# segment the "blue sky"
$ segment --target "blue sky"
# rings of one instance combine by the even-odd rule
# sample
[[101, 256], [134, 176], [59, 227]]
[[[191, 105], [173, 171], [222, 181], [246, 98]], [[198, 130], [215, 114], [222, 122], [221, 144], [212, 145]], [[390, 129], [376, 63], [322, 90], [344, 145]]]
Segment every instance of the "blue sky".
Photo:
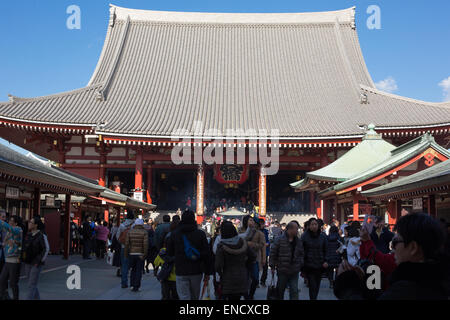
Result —
[[[109, 16], [109, 3], [132, 8], [161, 10], [216, 12], [295, 12], [336, 10], [356, 6], [356, 22], [362, 50], [370, 73], [375, 83], [385, 80], [384, 88], [400, 95], [427, 101], [439, 102], [445, 99], [445, 87], [450, 97], [450, 0], [423, 1], [377, 0], [366, 1], [326, 0], [279, 0], [275, 1], [259, 0], [229, 0], [225, 1], [189, 0], [106, 0], [16, 0], [14, 1], [0, 1], [0, 101], [8, 101], [7, 93], [23, 97], [41, 96], [82, 87], [86, 85], [96, 66], [106, 33]], [[66, 26], [66, 21], [69, 16], [65, 11], [69, 5], [78, 5], [81, 10], [81, 30], [69, 30]], [[370, 15], [366, 11], [370, 5], [378, 5], [381, 10], [381, 30], [369, 30], [365, 24]]]

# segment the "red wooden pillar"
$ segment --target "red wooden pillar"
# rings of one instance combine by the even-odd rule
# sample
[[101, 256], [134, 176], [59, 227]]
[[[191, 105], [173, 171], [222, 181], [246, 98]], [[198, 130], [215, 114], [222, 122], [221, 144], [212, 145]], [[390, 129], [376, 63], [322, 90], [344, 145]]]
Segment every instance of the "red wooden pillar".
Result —
[[33, 212], [33, 216], [37, 216], [40, 215], [40, 198], [41, 194], [40, 192], [40, 188], [35, 188], [34, 191]]
[[316, 211], [317, 219], [322, 219], [323, 205], [323, 200], [319, 200], [318, 203], [318, 205], [316, 207]]
[[388, 220], [389, 228], [392, 229], [395, 224], [396, 224], [397, 220], [401, 213], [401, 200], [391, 200], [390, 203], [389, 201], [387, 206], [388, 212]]
[[147, 169], [147, 177], [146, 190], [147, 188], [146, 195], [147, 203], [152, 204], [151, 194], [152, 192], [152, 168], [149, 166]]
[[435, 195], [431, 195], [431, 193], [428, 197], [427, 202], [427, 206], [428, 214], [433, 217], [436, 218], [437, 216], [436, 203], [436, 199]]
[[143, 172], [143, 158], [142, 149], [138, 147], [136, 155], [135, 174], [135, 192], [142, 192]]
[[106, 185], [106, 171], [104, 165], [105, 164], [100, 164], [99, 172], [99, 176], [98, 181], [99, 181], [99, 185], [105, 187]]
[[353, 197], [353, 221], [355, 221], [359, 220], [359, 205], [358, 198], [354, 196]]
[[197, 190], [196, 199], [196, 205], [197, 223], [200, 224], [203, 222], [204, 206], [204, 169], [202, 165], [199, 165], [197, 172], [197, 185], [196, 192]]
[[267, 206], [266, 200], [267, 190], [267, 178], [265, 173], [265, 169], [262, 167], [260, 168], [259, 177], [259, 214], [262, 218], [266, 216]]
[[107, 222], [109, 222], [109, 206], [106, 206], [105, 210], [104, 211], [104, 220]]
[[64, 255], [64, 259], [69, 259], [70, 241], [69, 243], [70, 235], [70, 217], [71, 199], [71, 195], [66, 193], [65, 198], [65, 210], [63, 228], [64, 226], [64, 250], [63, 248]]

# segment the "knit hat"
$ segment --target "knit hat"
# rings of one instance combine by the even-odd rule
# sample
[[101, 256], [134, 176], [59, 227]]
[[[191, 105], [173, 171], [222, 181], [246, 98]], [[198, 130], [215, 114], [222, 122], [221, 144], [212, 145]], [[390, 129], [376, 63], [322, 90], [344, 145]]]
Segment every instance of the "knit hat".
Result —
[[136, 219], [135, 224], [136, 225], [143, 225], [144, 223], [145, 222], [141, 219]]
[[235, 227], [231, 222], [227, 221], [226, 221], [222, 223], [221, 228], [221, 238], [223, 239], [227, 239], [232, 238], [238, 235]]
[[196, 224], [195, 217], [195, 216], [194, 212], [190, 210], [187, 210], [183, 212], [181, 220], [182, 224]]

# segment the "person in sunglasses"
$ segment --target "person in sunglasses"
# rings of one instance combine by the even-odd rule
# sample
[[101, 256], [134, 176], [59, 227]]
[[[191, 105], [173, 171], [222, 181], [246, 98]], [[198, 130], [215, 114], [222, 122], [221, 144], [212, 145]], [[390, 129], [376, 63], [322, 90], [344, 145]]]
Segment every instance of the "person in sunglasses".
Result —
[[[393, 252], [388, 255], [375, 250], [374, 263], [389, 274], [389, 286], [378, 299], [383, 300], [447, 300], [448, 298], [444, 284], [448, 266], [448, 262], [442, 258], [443, 248], [446, 236], [440, 226], [438, 221], [427, 214], [412, 213], [401, 217], [394, 228], [397, 234], [393, 238], [391, 247]], [[364, 282], [367, 277], [359, 266], [354, 267], [343, 261], [339, 269], [334, 292], [338, 299], [365, 299], [368, 291]], [[366, 231], [362, 229], [361, 234], [361, 258], [368, 253], [362, 250], [367, 250], [374, 245]]]

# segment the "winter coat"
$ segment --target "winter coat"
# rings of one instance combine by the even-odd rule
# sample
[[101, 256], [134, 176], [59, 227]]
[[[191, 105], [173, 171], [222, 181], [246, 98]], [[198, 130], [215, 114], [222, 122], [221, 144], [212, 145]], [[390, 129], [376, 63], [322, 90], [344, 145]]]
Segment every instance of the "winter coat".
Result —
[[334, 267], [332, 268], [338, 267], [341, 262], [342, 261], [341, 256], [337, 251], [341, 244], [339, 241], [343, 242], [340, 237], [338, 233], [332, 233], [327, 236], [327, 259], [326, 259], [330, 267]]
[[385, 254], [389, 253], [390, 251], [389, 245], [394, 235], [388, 228], [383, 228], [381, 233], [379, 237], [377, 233], [376, 234], [376, 229], [374, 228], [370, 236], [372, 241], [373, 241], [378, 251]]
[[305, 269], [323, 269], [323, 263], [327, 261], [327, 239], [325, 233], [319, 233], [314, 235], [310, 230], [303, 233], [301, 238], [304, 248], [304, 265]]
[[12, 227], [7, 223], [0, 220], [0, 232], [3, 232], [4, 236], [3, 241], [3, 248], [5, 260], [7, 262], [18, 263], [20, 258], [22, 243], [22, 229], [19, 227]]
[[381, 296], [378, 300], [447, 300], [448, 298], [443, 282], [446, 270], [445, 271], [443, 265], [435, 263], [419, 263], [405, 262], [400, 264], [399, 264], [392, 274], [390, 282], [390, 286]]
[[[170, 256], [175, 256], [176, 276], [197, 275], [205, 273], [209, 275], [213, 274], [213, 268], [211, 265], [211, 259], [210, 248], [205, 233], [201, 230], [198, 229], [196, 224], [185, 224], [181, 221], [178, 227], [167, 240], [167, 254]], [[189, 259], [186, 255], [184, 249], [184, 244], [183, 235], [185, 235], [192, 247], [196, 248], [200, 253], [200, 259], [194, 261]]]
[[[165, 261], [167, 258], [168, 257], [166, 248], [161, 248], [161, 249], [159, 253], [154, 260], [154, 264], [155, 268], [162, 267], [165, 262]], [[176, 275], [175, 266], [174, 264], [167, 280], [168, 281], [176, 281]]]
[[256, 260], [256, 256], [253, 250], [249, 248], [246, 240], [241, 238], [236, 245], [227, 245], [222, 242], [218, 244], [217, 252], [215, 258], [215, 270], [219, 273], [221, 281], [223, 294], [245, 294], [248, 289], [248, 273], [247, 265], [255, 261]]
[[148, 233], [142, 225], [135, 225], [127, 234], [124, 251], [124, 256], [126, 257], [129, 255], [142, 255], [145, 259], [148, 253]]
[[34, 233], [28, 233], [25, 238], [22, 252], [23, 262], [27, 264], [36, 265], [44, 265], [43, 259], [45, 255], [46, 251], [46, 247], [45, 242], [43, 235], [41, 231], [38, 231]]
[[[255, 252], [256, 256], [256, 260], [258, 264], [259, 268], [259, 270], [262, 270], [263, 266], [264, 265], [266, 261], [266, 255], [265, 238], [264, 233], [258, 230], [254, 230], [254, 233], [250, 240], [246, 239], [247, 241], [248, 246]], [[241, 237], [245, 237], [245, 232], [238, 235]], [[250, 232], [252, 232], [251, 229]]]
[[301, 239], [297, 237], [294, 238], [295, 247], [293, 252], [292, 247], [286, 232], [282, 236], [278, 237], [272, 245], [269, 257], [269, 264], [272, 268], [277, 267], [278, 272], [291, 275], [300, 272], [304, 264], [304, 248]]
[[99, 240], [104, 241], [106, 242], [108, 240], [109, 230], [107, 227], [103, 226], [97, 226], [95, 227], [96, 235], [96, 239]]
[[361, 241], [359, 237], [354, 237], [350, 238], [346, 247], [347, 251], [347, 259], [349, 263], [353, 266], [356, 266], [360, 258], [360, 245]]
[[[125, 231], [125, 230], [129, 228], [131, 229], [127, 232], [131, 231], [132, 227], [134, 223], [134, 220], [130, 219], [126, 219], [119, 227], [116, 233], [116, 239], [119, 240], [120, 238], [121, 233]], [[120, 243], [122, 249], [124, 249], [125, 245], [119, 242], [119, 245]]]

